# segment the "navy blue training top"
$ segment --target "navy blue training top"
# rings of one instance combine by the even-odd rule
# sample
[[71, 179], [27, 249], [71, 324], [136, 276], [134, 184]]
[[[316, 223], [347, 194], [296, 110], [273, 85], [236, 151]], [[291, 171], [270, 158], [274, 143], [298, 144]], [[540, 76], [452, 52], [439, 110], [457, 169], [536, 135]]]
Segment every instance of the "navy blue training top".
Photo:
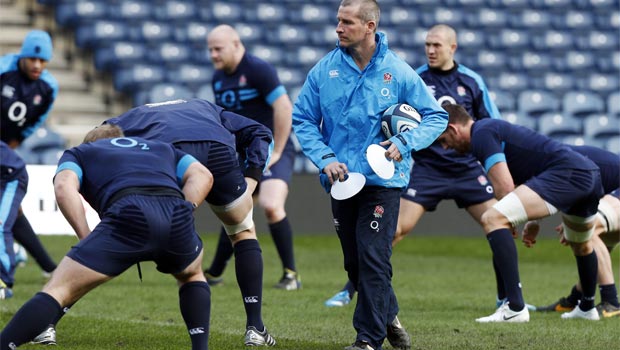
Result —
[[492, 119], [484, 119], [473, 123], [471, 131], [471, 152], [482, 164], [487, 172], [495, 164], [499, 162], [506, 162], [510, 172], [516, 185], [522, 184], [531, 178], [550, 168], [573, 169], [597, 169], [596, 165], [580, 154], [574, 151], [568, 146], [523, 126], [512, 124], [504, 120]]
[[620, 187], [620, 155], [614, 153], [603, 149], [591, 146], [575, 146], [571, 145], [570, 148], [585, 156], [594, 162], [600, 169], [602, 183], [605, 193], [610, 193]]
[[212, 81], [212, 85], [217, 104], [229, 110], [259, 122], [273, 131], [274, 125], [273, 110], [272, 105], [275, 100], [286, 93], [286, 90], [279, 80], [276, 69], [270, 64], [261, 59], [250, 54], [246, 53], [243, 57], [235, 72], [227, 75], [223, 70], [216, 70]]
[[193, 157], [175, 148], [172, 144], [132, 137], [121, 137], [123, 138], [102, 139], [94, 142], [82, 144], [65, 151], [61, 157], [56, 173], [67, 169], [77, 173], [80, 184], [80, 192], [88, 203], [101, 215], [113, 194], [121, 190], [131, 187], [167, 187], [181, 192], [182, 179], [189, 165], [197, 160]]
[[191, 99], [189, 100], [178, 100], [149, 104], [136, 107], [117, 117], [109, 119], [103, 122], [120, 126], [126, 136], [135, 136], [147, 139], [153, 139], [171, 143], [202, 141], [214, 141], [230, 146], [243, 155], [249, 168], [264, 169], [271, 153], [272, 133], [268, 128], [257, 122], [232, 112], [226, 111], [221, 107], [202, 99]]

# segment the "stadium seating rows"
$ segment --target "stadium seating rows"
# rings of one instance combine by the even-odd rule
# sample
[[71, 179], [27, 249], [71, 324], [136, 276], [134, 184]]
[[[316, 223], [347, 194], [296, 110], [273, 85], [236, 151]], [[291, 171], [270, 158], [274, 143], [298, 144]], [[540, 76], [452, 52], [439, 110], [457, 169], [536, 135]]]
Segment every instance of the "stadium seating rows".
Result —
[[[617, 34], [620, 29], [620, 9], [619, 0], [381, 0], [382, 12], [380, 29], [387, 33], [391, 47], [415, 68], [426, 62], [423, 53], [426, 28], [439, 22], [453, 25], [459, 33], [458, 61], [479, 72], [485, 79], [506, 119], [521, 123], [564, 139], [575, 136], [596, 144], [617, 149], [620, 125], [620, 40]], [[135, 105], [168, 98], [199, 96], [213, 98], [210, 83], [212, 69], [205, 41], [206, 34], [215, 24], [226, 23], [235, 26], [250, 52], [274, 64], [291, 95], [295, 98], [309, 68], [335, 45], [334, 15], [338, 1], [271, 0], [265, 1], [186, 0], [158, 1], [136, 0], [37, 0], [43, 4], [54, 6], [57, 23], [75, 32], [75, 43], [79, 48], [92, 50], [96, 69], [111, 74], [116, 90], [132, 95]], [[597, 124], [596, 119], [608, 121], [603, 125]], [[307, 168], [300, 161], [298, 167]]]

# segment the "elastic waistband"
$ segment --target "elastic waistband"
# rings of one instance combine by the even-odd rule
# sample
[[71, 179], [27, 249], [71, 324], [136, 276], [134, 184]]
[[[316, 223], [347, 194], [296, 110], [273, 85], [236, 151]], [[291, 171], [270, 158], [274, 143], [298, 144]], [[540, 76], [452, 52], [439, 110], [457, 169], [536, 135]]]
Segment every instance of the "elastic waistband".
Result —
[[169, 187], [153, 186], [148, 186], [144, 187], [130, 187], [122, 189], [114, 193], [108, 200], [105, 207], [107, 209], [114, 203], [120, 199], [128, 195], [160, 196], [170, 196], [179, 198], [184, 199], [183, 194], [177, 190]]

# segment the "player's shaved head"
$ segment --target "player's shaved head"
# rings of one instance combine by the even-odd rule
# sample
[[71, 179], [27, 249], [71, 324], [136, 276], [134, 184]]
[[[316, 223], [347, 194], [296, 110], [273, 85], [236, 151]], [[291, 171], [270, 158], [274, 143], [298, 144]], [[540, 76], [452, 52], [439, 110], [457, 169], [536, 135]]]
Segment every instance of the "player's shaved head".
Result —
[[122, 137], [124, 137], [124, 134], [122, 130], [119, 126], [111, 124], [105, 124], [96, 127], [87, 133], [83, 141], [85, 143], [93, 142], [100, 139]]
[[451, 45], [457, 43], [457, 35], [455, 29], [448, 25], [444, 24], [437, 24], [430, 28], [427, 35], [435, 34], [440, 36], [444, 39], [447, 44]]
[[234, 72], [241, 61], [245, 53], [245, 49], [238, 33], [231, 25], [219, 25], [211, 30], [207, 37], [207, 41], [210, 57], [213, 64], [216, 69], [224, 70], [226, 73], [231, 74]]
[[219, 25], [212, 29], [208, 35], [207, 40], [209, 41], [213, 39], [220, 39], [218, 40], [224, 39], [228, 41], [239, 42], [241, 41], [238, 33], [232, 26], [225, 24]]
[[429, 67], [445, 71], [452, 69], [454, 66], [454, 55], [457, 48], [456, 31], [451, 27], [445, 24], [439, 24], [430, 28], [427, 33], [425, 41], [425, 51]]

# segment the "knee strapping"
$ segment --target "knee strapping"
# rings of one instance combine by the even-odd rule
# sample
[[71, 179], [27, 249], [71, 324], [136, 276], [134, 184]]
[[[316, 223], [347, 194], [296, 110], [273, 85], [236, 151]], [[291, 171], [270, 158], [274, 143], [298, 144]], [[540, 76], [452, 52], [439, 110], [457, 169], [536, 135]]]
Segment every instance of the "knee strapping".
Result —
[[254, 226], [253, 217], [253, 209], [251, 209], [246, 216], [240, 223], [236, 224], [229, 225], [227, 224], [223, 224], [223, 226], [227, 234], [230, 236], [249, 229], [253, 227]]
[[[577, 243], [581, 243], [586, 242], [590, 240], [595, 230], [595, 225], [592, 224], [588, 230], [584, 231], [579, 231], [572, 229], [563, 223], [564, 234], [567, 241]], [[597, 218], [596, 214], [586, 218], [572, 215], [563, 215], [563, 219], [568, 222], [580, 225], [585, 224], [590, 224], [594, 222]]]

